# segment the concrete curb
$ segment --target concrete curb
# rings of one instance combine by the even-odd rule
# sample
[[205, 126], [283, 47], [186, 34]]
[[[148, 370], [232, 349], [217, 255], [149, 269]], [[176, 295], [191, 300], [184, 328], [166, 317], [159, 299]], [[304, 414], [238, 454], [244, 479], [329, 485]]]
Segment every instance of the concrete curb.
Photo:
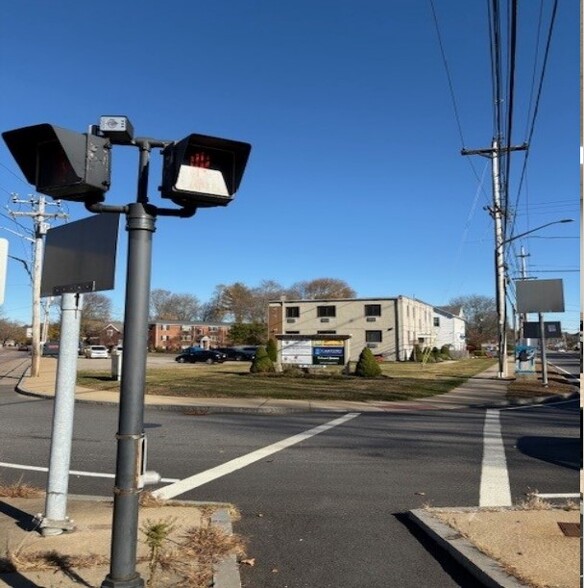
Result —
[[[213, 583], [213, 588], [241, 588], [241, 581], [236, 557], [233, 553], [225, 559], [218, 565], [214, 576]], [[216, 511], [213, 515], [211, 520], [214, 525], [220, 528], [229, 534], [233, 534], [231, 519], [227, 510], [223, 508]]]
[[423, 510], [417, 509], [408, 512], [409, 518], [413, 521], [424, 531], [443, 549], [448, 553], [486, 588], [526, 588], [527, 585], [506, 573], [501, 565], [481, 552], [465, 538], [449, 526], [439, 521]]

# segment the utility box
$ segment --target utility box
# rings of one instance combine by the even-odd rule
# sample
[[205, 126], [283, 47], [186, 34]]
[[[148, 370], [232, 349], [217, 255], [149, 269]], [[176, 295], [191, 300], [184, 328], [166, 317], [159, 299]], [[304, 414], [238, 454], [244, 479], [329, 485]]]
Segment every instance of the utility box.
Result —
[[111, 375], [112, 379], [119, 381], [121, 380], [122, 366], [122, 361], [123, 351], [115, 348], [111, 352]]

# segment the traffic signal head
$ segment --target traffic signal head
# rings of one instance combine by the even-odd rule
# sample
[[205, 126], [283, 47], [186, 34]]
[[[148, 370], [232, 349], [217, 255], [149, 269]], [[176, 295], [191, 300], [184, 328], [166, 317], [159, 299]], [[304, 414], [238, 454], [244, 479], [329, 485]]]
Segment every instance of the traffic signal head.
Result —
[[163, 173], [161, 191], [162, 197], [169, 198], [179, 205], [201, 207], [224, 206], [230, 203], [239, 186], [251, 149], [251, 144], [196, 134], [192, 134], [184, 139], [169, 145], [163, 151]]
[[77, 201], [102, 201], [110, 185], [110, 144], [108, 139], [94, 135], [77, 133], [48, 124], [40, 124], [1, 133], [5, 142], [28, 182], [34, 185], [37, 191], [55, 198]]

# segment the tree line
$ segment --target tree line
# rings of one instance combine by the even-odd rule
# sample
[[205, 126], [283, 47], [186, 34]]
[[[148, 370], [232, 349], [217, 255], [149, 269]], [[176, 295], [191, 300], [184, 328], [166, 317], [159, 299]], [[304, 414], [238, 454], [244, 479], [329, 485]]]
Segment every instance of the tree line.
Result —
[[[268, 302], [284, 297], [288, 300], [340, 299], [357, 297], [356, 291], [345, 281], [333, 278], [320, 278], [297, 282], [288, 288], [273, 280], [262, 280], [258, 286], [250, 286], [242, 282], [235, 282], [231, 284], [220, 284], [216, 286], [210, 300], [202, 302], [194, 295], [186, 293], [176, 293], [163, 289], [152, 289], [150, 297], [150, 321], [195, 322], [232, 322], [231, 337], [235, 343], [261, 344], [266, 342], [266, 326]], [[452, 298], [446, 306], [463, 308], [466, 322], [466, 343], [471, 348], [480, 348], [481, 343], [497, 341], [497, 312], [494, 298], [480, 295], [469, 295]], [[112, 303], [109, 297], [101, 293], [84, 293], [81, 327], [81, 339], [87, 340], [112, 321]], [[23, 325], [0, 316], [0, 342], [13, 341], [25, 343], [26, 337]], [[48, 340], [58, 339], [60, 320], [49, 325]]]

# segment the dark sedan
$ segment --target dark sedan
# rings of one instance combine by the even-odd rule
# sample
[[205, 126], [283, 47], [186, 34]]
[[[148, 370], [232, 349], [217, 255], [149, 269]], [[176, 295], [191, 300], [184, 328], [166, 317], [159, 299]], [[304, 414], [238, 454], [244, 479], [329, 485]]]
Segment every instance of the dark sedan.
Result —
[[203, 362], [208, 364], [219, 363], [223, 363], [227, 358], [226, 354], [216, 350], [210, 350], [193, 348], [189, 348], [175, 358], [175, 361], [182, 363], [188, 363]]
[[217, 350], [225, 354], [227, 360], [232, 361], [253, 361], [255, 357], [255, 351], [246, 350], [233, 348], [218, 348]]

